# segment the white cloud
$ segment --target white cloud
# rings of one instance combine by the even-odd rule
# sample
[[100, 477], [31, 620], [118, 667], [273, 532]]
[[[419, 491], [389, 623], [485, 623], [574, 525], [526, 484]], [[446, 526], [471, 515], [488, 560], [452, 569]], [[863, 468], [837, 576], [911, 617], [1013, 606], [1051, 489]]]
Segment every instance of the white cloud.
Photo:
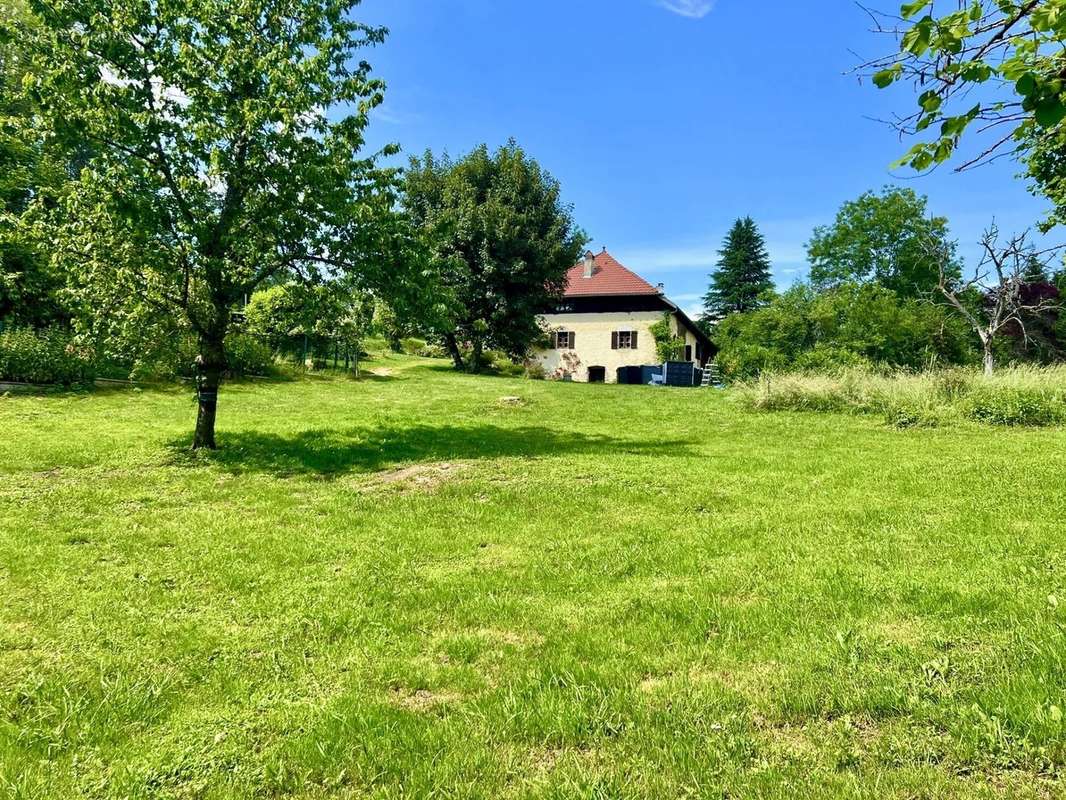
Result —
[[389, 125], [405, 125], [419, 121], [420, 116], [416, 113], [401, 111], [390, 105], [385, 104], [374, 107], [370, 113], [371, 117]]
[[696, 19], [702, 19], [714, 8], [715, 0], [659, 0], [658, 5], [676, 14], [687, 18]]

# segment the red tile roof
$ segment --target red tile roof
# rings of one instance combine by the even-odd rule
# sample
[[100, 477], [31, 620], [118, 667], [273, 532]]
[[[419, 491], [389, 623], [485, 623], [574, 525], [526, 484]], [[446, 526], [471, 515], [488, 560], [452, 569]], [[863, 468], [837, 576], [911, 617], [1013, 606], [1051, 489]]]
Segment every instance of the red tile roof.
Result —
[[659, 295], [662, 291], [622, 265], [605, 250], [594, 257], [593, 275], [589, 278], [584, 277], [584, 259], [569, 270], [567, 274], [568, 285], [563, 297], [635, 295]]

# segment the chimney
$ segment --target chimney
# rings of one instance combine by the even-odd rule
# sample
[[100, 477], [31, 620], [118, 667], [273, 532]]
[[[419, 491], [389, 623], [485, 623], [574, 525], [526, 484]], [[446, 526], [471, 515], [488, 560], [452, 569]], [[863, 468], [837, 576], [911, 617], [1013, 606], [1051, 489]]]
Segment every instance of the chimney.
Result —
[[594, 256], [591, 251], [587, 251], [584, 260], [584, 278], [587, 279], [593, 277], [594, 269]]
[[664, 283], [661, 282], [657, 284], [657, 288], [660, 294], [664, 293]]

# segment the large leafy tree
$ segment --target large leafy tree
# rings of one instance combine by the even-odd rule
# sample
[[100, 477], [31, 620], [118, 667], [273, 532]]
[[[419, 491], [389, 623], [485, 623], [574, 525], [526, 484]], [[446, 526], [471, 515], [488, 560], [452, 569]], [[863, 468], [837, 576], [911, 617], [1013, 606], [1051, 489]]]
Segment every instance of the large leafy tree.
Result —
[[482, 365], [482, 355], [487, 348], [500, 349], [515, 357], [523, 356], [541, 334], [538, 316], [551, 310], [564, 290], [566, 271], [575, 264], [588, 239], [575, 225], [570, 210], [561, 200], [560, 185], [513, 141], [493, 152], [483, 145], [457, 161], [428, 152], [420, 159], [412, 159], [405, 180], [405, 206], [410, 219], [431, 252], [433, 273], [439, 275], [446, 306], [436, 325], [457, 367], [478, 371]]
[[949, 240], [947, 219], [928, 215], [926, 198], [909, 189], [887, 187], [879, 193], [869, 192], [842, 205], [833, 224], [816, 228], [807, 246], [813, 285], [824, 288], [851, 282], [874, 281], [904, 297], [926, 296], [935, 292], [939, 282], [941, 264], [934, 253], [948, 253], [948, 275], [957, 274], [959, 267], [955, 258], [955, 245]]
[[713, 322], [721, 319], [731, 313], [740, 313], [752, 310], [762, 305], [764, 296], [773, 289], [770, 260], [764, 238], [750, 216], [737, 220], [727, 235], [720, 250], [717, 268], [710, 276], [710, 286], [704, 297], [704, 319]]
[[[23, 124], [32, 106], [20, 95], [19, 88], [30, 66], [19, 40], [3, 36], [0, 40], [0, 323], [39, 326], [63, 320], [66, 314], [59, 296], [62, 282], [45, 257], [24, 234], [17, 221], [32, 202], [51, 202], [57, 189], [68, 178], [61, 152], [48, 146], [42, 134]], [[22, 0], [15, 0], [4, 7], [10, 19], [24, 25], [32, 19]]]
[[225, 343], [234, 307], [265, 281], [339, 271], [380, 288], [398, 280], [384, 265], [404, 262], [390, 256], [394, 177], [361, 152], [370, 110], [382, 100], [383, 85], [358, 56], [361, 49], [382, 41], [385, 31], [357, 22], [350, 14], [360, 0], [28, 0], [34, 23], [5, 22], [5, 36], [17, 38], [32, 66], [21, 90], [33, 107], [21, 124], [38, 127], [49, 139], [73, 146], [89, 142], [92, 157], [55, 212], [39, 208], [34, 227], [60, 257], [76, 256], [75, 285], [83, 308], [106, 334], [149, 332], [171, 324], [187, 325], [199, 339], [198, 412], [193, 447], [214, 447], [217, 394], [226, 360]]

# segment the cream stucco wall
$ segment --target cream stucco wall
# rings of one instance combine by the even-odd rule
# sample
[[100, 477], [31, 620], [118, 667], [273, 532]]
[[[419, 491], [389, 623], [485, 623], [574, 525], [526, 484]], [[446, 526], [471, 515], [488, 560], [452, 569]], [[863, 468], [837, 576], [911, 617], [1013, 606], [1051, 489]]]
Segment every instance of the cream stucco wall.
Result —
[[[662, 318], [662, 311], [641, 312], [567, 313], [548, 315], [542, 318], [544, 326], [551, 331], [562, 330], [575, 332], [575, 346], [573, 350], [542, 350], [534, 353], [534, 361], [543, 366], [549, 378], [561, 379], [568, 372], [574, 381], [588, 381], [588, 367], [597, 366], [606, 368], [606, 382], [616, 382], [618, 367], [657, 364], [656, 345], [649, 328]], [[611, 350], [612, 332], [634, 330], [638, 332], [637, 349]], [[692, 345], [694, 359], [696, 339], [685, 330], [686, 343]], [[675, 332], [679, 327], [675, 314], [674, 321]]]

